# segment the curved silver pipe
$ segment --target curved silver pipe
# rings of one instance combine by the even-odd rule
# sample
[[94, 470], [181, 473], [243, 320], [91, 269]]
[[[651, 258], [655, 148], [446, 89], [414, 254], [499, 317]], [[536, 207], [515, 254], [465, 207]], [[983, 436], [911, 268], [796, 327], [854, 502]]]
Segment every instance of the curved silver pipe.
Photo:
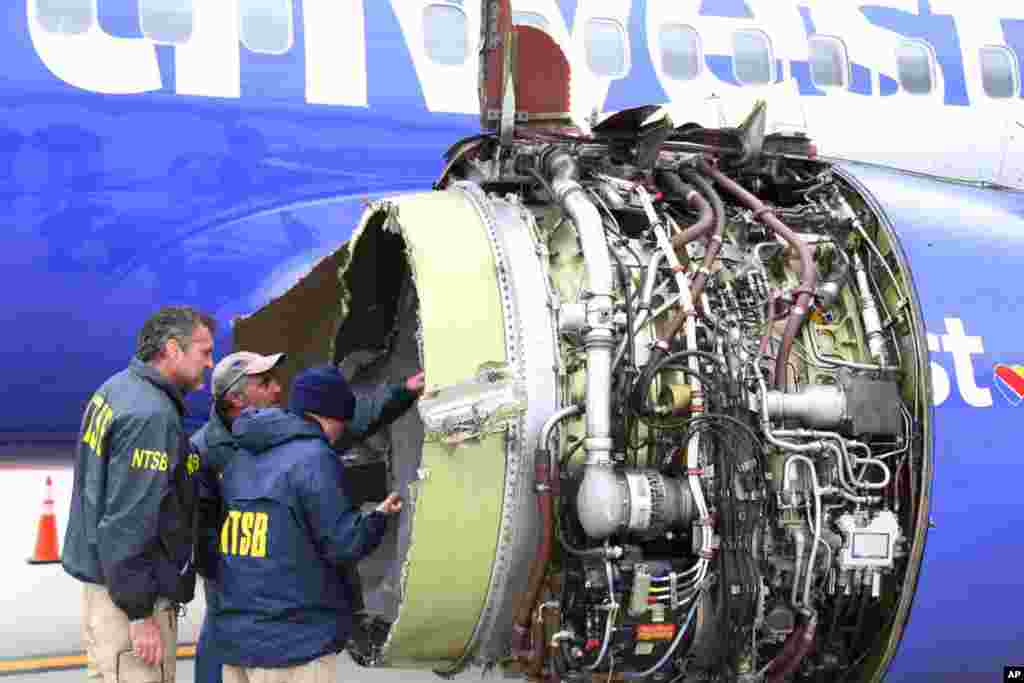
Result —
[[849, 501], [854, 503], [873, 504], [877, 504], [882, 502], [882, 496], [860, 496], [854, 495], [842, 490], [835, 490], [830, 492], [832, 492]]
[[[891, 482], [891, 473], [886, 463], [872, 456], [869, 446], [862, 442], [854, 440], [844, 440], [840, 441], [850, 483], [851, 493], [856, 488], [879, 490], [884, 489]], [[864, 482], [854, 471], [854, 465], [872, 465], [881, 469], [883, 473], [883, 481], [878, 483], [870, 482]], [[862, 458], [855, 457], [849, 452], [848, 448], [857, 448], [863, 450], [867, 455]]]
[[[872, 465], [877, 467], [883, 471], [883, 481], [878, 483], [870, 482], [865, 482], [858, 476], [853, 478], [855, 485], [869, 489], [884, 489], [891, 482], [891, 473], [887, 463], [883, 462], [883, 457], [888, 457], [888, 453], [881, 456], [874, 456], [871, 451], [870, 447], [865, 443], [851, 439], [848, 444], [850, 448], [857, 448], [865, 453], [865, 457], [852, 457], [853, 463], [857, 465]], [[904, 432], [909, 434], [909, 428]]]
[[889, 484], [891, 480], [891, 473], [887, 465], [881, 460], [874, 458], [857, 458], [855, 462], [859, 465], [872, 465], [877, 467], [882, 470], [883, 478], [882, 482], [866, 482], [858, 477], [855, 481], [855, 485], [862, 488], [874, 490], [878, 490], [885, 489]]
[[851, 495], [857, 495], [852, 486], [847, 482], [846, 475], [845, 450], [835, 443], [827, 443], [827, 450], [833, 454], [836, 458], [837, 473], [839, 478], [841, 489], [847, 492]]
[[858, 503], [871, 503], [880, 502], [881, 498], [876, 496], [862, 496], [857, 494], [851, 485], [847, 482], [844, 471], [845, 450], [841, 440], [838, 445], [834, 443], [826, 443], [827, 450], [831, 452], [835, 455], [837, 462], [837, 470], [842, 488], [826, 491], [827, 492], [836, 494], [851, 502]]
[[563, 408], [555, 412], [546, 420], [541, 429], [539, 444], [540, 448], [548, 450], [549, 456], [549, 472], [552, 477], [556, 471], [557, 453], [557, 448], [549, 448], [549, 439], [556, 425], [566, 418], [578, 415], [582, 411], [582, 407], [578, 405], [572, 405]]
[[799, 587], [806, 542], [804, 530], [800, 526], [791, 527], [790, 534], [793, 540], [795, 553], [794, 558], [794, 570], [793, 583], [791, 593], [791, 604], [798, 609], [800, 605], [799, 601], [800, 592]]
[[[809, 606], [809, 596], [818, 544], [821, 539], [821, 498], [823, 491], [819, 484], [814, 463], [807, 457], [800, 455], [793, 455], [788, 458], [784, 465], [783, 476], [784, 480], [783, 484], [784, 488], [790, 488], [790, 473], [792, 464], [799, 463], [806, 465], [810, 473], [811, 483], [815, 506], [814, 536], [812, 541], [810, 554], [805, 572], [803, 599], [803, 606]], [[794, 590], [794, 596], [796, 589], [796, 580]]]
[[588, 330], [584, 337], [587, 360], [586, 401], [586, 438], [584, 444], [588, 465], [594, 464], [609, 465], [612, 445], [611, 432], [611, 404], [612, 354], [614, 345], [612, 265], [604, 230], [598, 211], [576, 179], [577, 169], [575, 161], [567, 151], [555, 149], [547, 158], [545, 164], [556, 200], [573, 220], [582, 246], [586, 267], [586, 318]]
[[[774, 434], [781, 437], [790, 436], [801, 438], [817, 439], [817, 443], [822, 444], [828, 450], [835, 448], [838, 461], [840, 480], [845, 489], [850, 493], [856, 496], [856, 488], [880, 489], [889, 483], [889, 469], [884, 463], [873, 458], [855, 459], [859, 463], [871, 460], [870, 464], [881, 466], [886, 477], [884, 484], [863, 483], [853, 472], [853, 458], [848, 451], [846, 439], [836, 433], [802, 429], [794, 429], [792, 430], [776, 430]], [[851, 442], [858, 445], [867, 447], [859, 442]]]

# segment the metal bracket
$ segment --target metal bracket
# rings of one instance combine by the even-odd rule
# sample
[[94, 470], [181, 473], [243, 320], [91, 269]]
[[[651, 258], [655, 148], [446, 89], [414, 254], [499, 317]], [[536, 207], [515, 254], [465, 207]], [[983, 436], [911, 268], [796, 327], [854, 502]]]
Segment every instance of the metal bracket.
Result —
[[422, 398], [417, 404], [425, 429], [425, 441], [454, 445], [504, 430], [508, 424], [519, 417], [526, 409], [526, 389], [508, 366], [484, 364], [474, 378], [440, 389]]
[[510, 32], [508, 42], [501, 47], [504, 57], [503, 64], [504, 68], [502, 73], [503, 93], [501, 117], [499, 125], [499, 138], [502, 146], [508, 147], [513, 142], [516, 107], [515, 86], [516, 82], [515, 63], [517, 43], [514, 33]]
[[554, 121], [569, 120], [572, 115], [568, 112], [556, 112], [536, 113], [517, 111], [515, 115], [517, 123], [527, 123], [531, 121], [539, 122], [544, 121]]

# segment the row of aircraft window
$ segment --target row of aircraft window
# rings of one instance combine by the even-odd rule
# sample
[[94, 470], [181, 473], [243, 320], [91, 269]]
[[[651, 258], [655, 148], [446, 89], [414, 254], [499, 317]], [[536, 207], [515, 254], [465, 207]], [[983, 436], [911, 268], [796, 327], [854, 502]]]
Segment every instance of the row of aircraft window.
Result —
[[[240, 36], [243, 46], [255, 53], [278, 55], [288, 52], [294, 43], [293, 0], [238, 0], [240, 13]], [[187, 43], [192, 34], [193, 4], [196, 0], [138, 0], [139, 24], [143, 35], [157, 44], [180, 45]], [[84, 33], [98, 22], [97, 0], [34, 0], [37, 18], [43, 29], [53, 33], [72, 35]]]
[[[253, 52], [267, 54], [287, 53], [294, 41], [292, 0], [240, 0], [240, 35], [242, 44]], [[460, 65], [467, 59], [471, 46], [462, 0], [428, 3], [423, 12], [424, 47], [428, 58], [442, 65]], [[584, 27], [584, 45], [588, 68], [597, 76], [620, 79], [628, 73], [627, 34], [621, 23], [611, 18], [590, 18]], [[667, 78], [678, 81], [694, 80], [704, 69], [700, 36], [693, 27], [676, 23], [664, 23], [658, 30], [661, 70]], [[192, 0], [138, 0], [141, 31], [156, 43], [180, 45], [192, 36]], [[746, 85], [761, 85], [775, 82], [773, 47], [769, 36], [761, 30], [737, 30], [732, 37], [735, 80]], [[816, 35], [809, 38], [811, 80], [819, 89], [844, 88], [849, 86], [851, 66], [845, 45], [840, 38]], [[898, 80], [904, 92], [926, 96], [936, 88], [936, 58], [933, 50], [925, 41], [906, 40], [897, 47]], [[1021, 75], [1017, 55], [1006, 46], [986, 46], [979, 53], [983, 88], [988, 97], [1000, 99], [1015, 97], [1020, 89]], [[70, 35], [84, 32], [97, 22], [97, 0], [35, 0], [37, 15], [44, 30]], [[513, 12], [514, 22], [548, 31], [551, 26], [544, 15], [528, 12]]]
[[[627, 41], [625, 28], [615, 19], [591, 18], [584, 28], [584, 43], [588, 66], [595, 75], [621, 79], [629, 69], [626, 60]], [[691, 81], [701, 75], [704, 63], [699, 34], [693, 27], [676, 23], [665, 23], [658, 29], [661, 69], [665, 76], [676, 81]], [[737, 81], [746, 85], [764, 85], [775, 81], [774, 58], [771, 40], [762, 30], [736, 30], [732, 37], [734, 75]], [[851, 68], [845, 43], [837, 37], [816, 35], [809, 38], [809, 58], [812, 82], [819, 88], [848, 88]], [[896, 54], [899, 83], [906, 92], [917, 95], [928, 95], [935, 89], [936, 57], [932, 48], [923, 40], [907, 40], [898, 45]], [[1006, 46], [987, 46], [980, 49], [979, 58], [984, 91], [990, 97], [999, 99], [1015, 97], [1020, 88], [1020, 67], [1015, 53]], [[464, 30], [464, 18], [458, 19], [459, 10], [439, 4], [427, 7], [447, 8], [439, 11], [448, 15], [446, 19], [434, 15], [437, 32]], [[513, 11], [514, 22], [548, 31], [549, 24], [542, 14]], [[435, 61], [443, 61], [440, 55], [431, 55]], [[456, 26], [461, 20], [463, 28]]]

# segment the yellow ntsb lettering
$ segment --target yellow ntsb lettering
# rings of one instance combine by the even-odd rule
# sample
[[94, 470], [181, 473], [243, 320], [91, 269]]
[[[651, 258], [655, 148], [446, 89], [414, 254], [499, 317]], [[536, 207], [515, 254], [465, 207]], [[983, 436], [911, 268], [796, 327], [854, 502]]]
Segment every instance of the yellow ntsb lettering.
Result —
[[102, 456], [104, 438], [112, 420], [112, 410], [100, 395], [94, 395], [90, 401], [86, 411], [82, 440], [94, 453], [98, 457]]
[[167, 454], [161, 451], [141, 449], [134, 449], [131, 464], [131, 468], [136, 469], [146, 469], [156, 471], [166, 471], [168, 468], [168, 458]]
[[264, 512], [229, 510], [221, 530], [221, 553], [225, 555], [232, 555], [262, 558], [266, 557], [268, 525], [269, 519], [268, 514]]

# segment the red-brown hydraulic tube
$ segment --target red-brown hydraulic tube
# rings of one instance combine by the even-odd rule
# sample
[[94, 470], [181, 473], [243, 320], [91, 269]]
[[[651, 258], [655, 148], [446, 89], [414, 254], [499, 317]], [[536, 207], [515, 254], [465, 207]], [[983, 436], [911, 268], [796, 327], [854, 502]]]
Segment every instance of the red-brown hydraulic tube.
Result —
[[[717, 215], [712, 206], [700, 193], [686, 185], [673, 172], [659, 173], [658, 182], [674, 193], [684, 195], [689, 205], [701, 212], [695, 225], [672, 237], [672, 244], [675, 249], [681, 249], [692, 240], [701, 238], [714, 229], [702, 265], [694, 279], [691, 294], [695, 307], [700, 308], [700, 298], [712, 265], [716, 259], [722, 243], [722, 233], [724, 229], [724, 216]], [[671, 319], [663, 339], [667, 343], [679, 332], [686, 320], [686, 311], [680, 311]]]
[[791, 309], [784, 332], [780, 351], [776, 359], [774, 378], [776, 389], [784, 389], [786, 380], [786, 369], [789, 355], [794, 341], [808, 313], [817, 281], [817, 273], [810, 248], [789, 228], [780, 221], [762, 202], [731, 179], [704, 161], [698, 161], [698, 168], [733, 195], [754, 212], [754, 216], [787, 242], [799, 253], [801, 265], [800, 284], [796, 291], [797, 299], [795, 304]]
[[695, 239], [702, 238], [713, 226], [715, 216], [709, 203], [694, 189], [686, 184], [674, 172], [659, 172], [656, 178], [657, 185], [666, 189], [673, 194], [683, 197], [688, 204], [699, 211], [698, 221], [688, 228], [673, 236], [671, 240], [673, 246], [677, 251]]
[[805, 656], [810, 652], [815, 638], [817, 623], [817, 613], [810, 615], [808, 622], [803, 626], [796, 629], [787, 640], [782, 651], [770, 664], [767, 671], [766, 683], [780, 683], [797, 669]]
[[527, 677], [532, 680], [541, 680], [544, 666], [544, 657], [546, 649], [544, 626], [542, 617], [544, 608], [542, 604], [537, 606], [531, 626], [531, 653], [525, 668]]
[[786, 662], [790, 661], [796, 652], [799, 641], [806, 628], [806, 624], [801, 624], [794, 629], [784, 642], [783, 647], [769, 664], [766, 670], [766, 675], [771, 675], [780, 669]]
[[697, 170], [684, 167], [680, 169], [681, 176], [697, 186], [699, 192], [711, 203], [714, 221], [714, 231], [707, 244], [704, 261], [694, 281], [694, 307], [699, 312], [703, 312], [703, 304], [701, 297], [706, 282], [710, 275], [710, 269], [717, 258], [724, 241], [725, 221], [725, 210], [723, 202], [711, 183]]
[[530, 658], [531, 652], [527, 650], [527, 643], [530, 632], [531, 619], [543, 582], [552, 547], [553, 507], [550, 472], [546, 450], [538, 452], [535, 467], [535, 475], [538, 488], [537, 496], [541, 519], [541, 536], [538, 551], [531, 566], [526, 590], [517, 608], [513, 626], [512, 656], [517, 657]]

